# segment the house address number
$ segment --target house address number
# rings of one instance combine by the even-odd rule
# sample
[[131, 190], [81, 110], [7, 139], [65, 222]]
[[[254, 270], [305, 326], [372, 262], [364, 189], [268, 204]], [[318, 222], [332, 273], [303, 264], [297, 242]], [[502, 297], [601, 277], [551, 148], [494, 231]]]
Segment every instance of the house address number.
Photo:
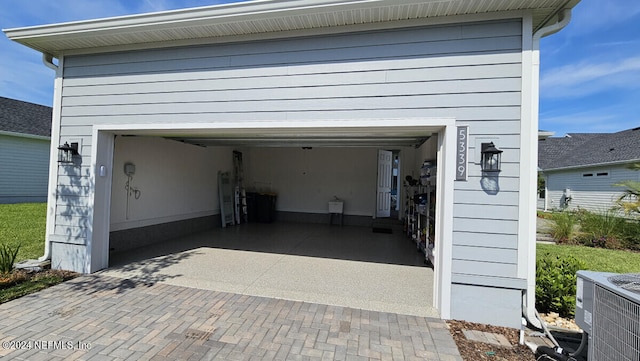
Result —
[[456, 181], [467, 181], [468, 147], [468, 126], [457, 126], [457, 139], [456, 166]]

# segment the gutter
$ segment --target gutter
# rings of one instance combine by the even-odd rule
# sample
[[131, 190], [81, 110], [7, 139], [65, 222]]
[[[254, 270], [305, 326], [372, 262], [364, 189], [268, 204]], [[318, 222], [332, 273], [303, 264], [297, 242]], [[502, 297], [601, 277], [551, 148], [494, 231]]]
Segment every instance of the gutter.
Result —
[[611, 162], [599, 163], [588, 164], [555, 168], [542, 169], [541, 172], [549, 172], [580, 169], [595, 167], [610, 166], [622, 165], [629, 163], [635, 163], [640, 162], [640, 159], [626, 159], [628, 160], [623, 160]]
[[[523, 315], [528, 323], [537, 328], [542, 330], [544, 322], [539, 317], [537, 310], [535, 308], [535, 251], [533, 255], [529, 254], [529, 277], [531, 277], [531, 269], [534, 269], [533, 278], [534, 282], [528, 283], [526, 289], [523, 293], [522, 301]], [[555, 14], [550, 15], [548, 19], [553, 19], [557, 14], [557, 22], [546, 25], [534, 31], [532, 38], [533, 44], [533, 49], [539, 49], [540, 38], [554, 34], [558, 32], [568, 25], [571, 19], [571, 11], [572, 5], [575, 5], [575, 1], [568, 0]], [[539, 58], [533, 62], [539, 64]]]
[[46, 66], [55, 71], [59, 70], [58, 69], [58, 65], [54, 64], [53, 61], [54, 56], [50, 54], [43, 52], [42, 55], [42, 60], [45, 66]]
[[4, 131], [0, 130], [0, 135], [12, 136], [17, 137], [33, 139], [50, 141], [51, 139], [50, 137], [31, 134], [21, 133], [8, 131]]
[[571, 19], [571, 14], [572, 8], [565, 8], [558, 12], [558, 22], [543, 27], [536, 31], [533, 35], [533, 41], [539, 41], [543, 37], [549, 36], [558, 32], [568, 25]]

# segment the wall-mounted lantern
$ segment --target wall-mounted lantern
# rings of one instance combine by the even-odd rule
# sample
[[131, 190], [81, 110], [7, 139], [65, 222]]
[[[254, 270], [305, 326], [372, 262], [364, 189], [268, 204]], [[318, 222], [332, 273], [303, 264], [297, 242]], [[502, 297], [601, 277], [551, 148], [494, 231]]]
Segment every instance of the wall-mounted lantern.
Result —
[[483, 172], [501, 172], [501, 155], [503, 151], [496, 148], [493, 142], [488, 143], [481, 143], [481, 166]]
[[79, 155], [78, 148], [78, 143], [73, 141], [70, 145], [67, 141], [64, 144], [58, 147], [58, 163], [73, 163], [74, 159], [74, 156]]

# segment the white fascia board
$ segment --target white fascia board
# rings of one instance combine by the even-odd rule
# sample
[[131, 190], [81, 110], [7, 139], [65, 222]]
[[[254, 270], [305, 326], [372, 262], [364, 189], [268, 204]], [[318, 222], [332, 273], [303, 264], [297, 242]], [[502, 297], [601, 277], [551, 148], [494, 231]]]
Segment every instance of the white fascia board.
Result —
[[618, 161], [588, 164], [574, 166], [570, 166], [558, 168], [552, 168], [540, 170], [544, 173], [553, 172], [559, 172], [567, 170], [574, 170], [588, 168], [608, 166], [622, 165], [632, 163], [636, 163], [640, 162], [640, 158], [638, 159], [630, 159]]

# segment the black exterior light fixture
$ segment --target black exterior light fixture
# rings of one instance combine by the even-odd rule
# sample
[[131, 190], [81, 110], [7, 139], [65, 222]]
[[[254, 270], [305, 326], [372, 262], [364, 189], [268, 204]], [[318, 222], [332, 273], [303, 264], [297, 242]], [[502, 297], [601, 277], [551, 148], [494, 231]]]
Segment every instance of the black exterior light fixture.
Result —
[[494, 142], [488, 143], [481, 143], [481, 166], [483, 172], [489, 172], [496, 173], [501, 171], [501, 155], [503, 151], [495, 147]]
[[74, 159], [74, 156], [79, 155], [78, 150], [78, 143], [73, 141], [70, 145], [67, 141], [64, 144], [58, 147], [58, 163], [73, 163]]

